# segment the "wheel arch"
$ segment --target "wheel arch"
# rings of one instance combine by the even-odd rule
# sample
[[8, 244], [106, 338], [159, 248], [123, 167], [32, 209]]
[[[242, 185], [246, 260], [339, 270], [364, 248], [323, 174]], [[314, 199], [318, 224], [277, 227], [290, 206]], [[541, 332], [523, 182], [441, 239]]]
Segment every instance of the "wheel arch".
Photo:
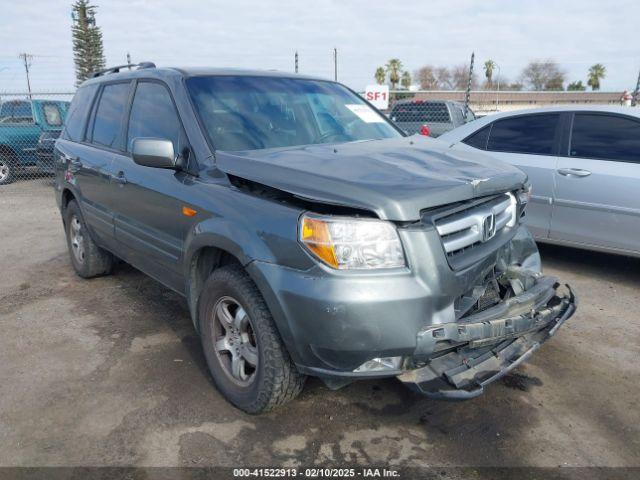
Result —
[[299, 363], [301, 357], [293, 339], [293, 335], [281, 305], [275, 293], [271, 288], [267, 280], [261, 273], [259, 269], [251, 268], [256, 263], [249, 261], [245, 264], [237, 256], [221, 247], [209, 244], [202, 246], [193, 253], [190, 258], [188, 274], [185, 289], [188, 304], [193, 325], [197, 332], [201, 334], [198, 316], [199, 304], [205, 282], [217, 268], [234, 263], [241, 266], [253, 282], [263, 298], [272, 316], [277, 330], [280, 335], [289, 354], [295, 363]]
[[65, 187], [62, 192], [61, 195], [61, 209], [64, 211], [67, 207], [70, 202], [70, 201], [75, 200], [77, 201], [76, 196], [70, 188]]
[[6, 144], [0, 144], [0, 155], [8, 155], [14, 157], [14, 160], [18, 158], [17, 152], [10, 146]]
[[213, 244], [204, 244], [192, 252], [189, 258], [186, 280], [185, 290], [193, 325], [199, 333], [200, 328], [198, 320], [198, 302], [202, 292], [205, 283], [214, 270], [223, 266], [235, 263], [242, 266], [242, 262], [233, 254], [221, 247]]

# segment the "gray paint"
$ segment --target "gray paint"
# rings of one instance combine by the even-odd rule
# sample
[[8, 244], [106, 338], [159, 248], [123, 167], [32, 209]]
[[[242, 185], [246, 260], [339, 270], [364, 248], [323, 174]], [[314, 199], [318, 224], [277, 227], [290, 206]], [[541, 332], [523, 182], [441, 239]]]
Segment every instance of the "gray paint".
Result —
[[225, 172], [256, 181], [316, 201], [355, 207], [373, 211], [379, 218], [401, 221], [419, 220], [421, 210], [521, 187], [526, 183], [526, 175], [521, 171], [480, 153], [459, 153], [448, 150], [432, 139], [416, 136], [403, 138], [330, 145], [315, 145], [289, 148], [228, 153], [219, 152], [216, 165]]

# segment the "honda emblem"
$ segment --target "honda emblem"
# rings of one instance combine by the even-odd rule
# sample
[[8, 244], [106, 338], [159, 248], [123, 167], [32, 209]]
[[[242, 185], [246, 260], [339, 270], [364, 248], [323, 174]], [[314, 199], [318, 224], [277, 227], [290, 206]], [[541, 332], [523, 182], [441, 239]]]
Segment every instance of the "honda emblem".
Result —
[[486, 216], [483, 221], [482, 227], [482, 241], [485, 242], [489, 240], [494, 237], [496, 232], [495, 216], [493, 213]]

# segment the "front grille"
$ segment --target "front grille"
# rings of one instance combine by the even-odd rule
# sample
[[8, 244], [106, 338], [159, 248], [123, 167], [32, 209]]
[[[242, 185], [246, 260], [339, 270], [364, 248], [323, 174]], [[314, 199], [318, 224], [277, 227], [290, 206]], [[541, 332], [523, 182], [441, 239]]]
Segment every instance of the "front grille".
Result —
[[514, 226], [516, 222], [517, 203], [514, 194], [506, 193], [488, 201], [469, 208], [435, 220], [436, 229], [440, 236], [445, 250], [448, 256], [458, 255], [479, 244], [489, 241], [507, 226]]

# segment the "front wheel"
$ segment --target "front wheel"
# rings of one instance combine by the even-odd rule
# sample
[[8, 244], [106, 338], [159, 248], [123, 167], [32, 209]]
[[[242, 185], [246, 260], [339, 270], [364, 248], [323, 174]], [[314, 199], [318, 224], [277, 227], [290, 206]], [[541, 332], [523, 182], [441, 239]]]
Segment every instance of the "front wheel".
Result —
[[267, 306], [258, 289], [240, 265], [228, 265], [215, 270], [205, 284], [199, 304], [199, 318], [203, 348], [210, 371], [217, 387], [226, 398], [237, 407], [249, 413], [257, 413], [269, 410], [294, 398], [301, 392], [306, 377], [298, 372], [283, 344]]
[[0, 157], [0, 185], [5, 185], [13, 182], [15, 178], [15, 174], [16, 166], [15, 162], [3, 156], [4, 157]]

